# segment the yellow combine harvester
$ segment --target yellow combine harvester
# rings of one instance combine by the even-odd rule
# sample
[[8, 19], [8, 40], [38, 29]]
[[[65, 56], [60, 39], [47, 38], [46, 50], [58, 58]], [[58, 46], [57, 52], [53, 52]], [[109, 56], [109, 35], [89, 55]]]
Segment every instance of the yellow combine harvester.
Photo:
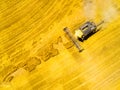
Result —
[[76, 30], [75, 31], [75, 37], [77, 38], [74, 38], [72, 34], [67, 27], [65, 28], [64, 29], [64, 30], [69, 37], [78, 49], [80, 51], [82, 51], [83, 50], [81, 46], [79, 44], [76, 39], [78, 39], [82, 41], [84, 41], [85, 38], [91, 34], [92, 34], [98, 31], [97, 27], [105, 22], [103, 21], [102, 21], [97, 25], [93, 22], [89, 21], [85, 23], [81, 26], [81, 27]]

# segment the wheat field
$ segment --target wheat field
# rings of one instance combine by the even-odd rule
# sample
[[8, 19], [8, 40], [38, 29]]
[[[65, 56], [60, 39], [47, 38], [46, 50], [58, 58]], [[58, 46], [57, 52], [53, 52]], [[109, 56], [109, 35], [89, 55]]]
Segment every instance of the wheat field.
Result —
[[[119, 28], [120, 20], [120, 0], [103, 0], [105, 1], [99, 0], [0, 0], [0, 90], [120, 90], [120, 26]], [[102, 19], [106, 22], [101, 26], [99, 31], [91, 36], [83, 42], [78, 43], [85, 49], [81, 52], [78, 51], [71, 41], [67, 36], [63, 30], [64, 27], [69, 27], [72, 33], [74, 33], [74, 30], [79, 27], [84, 23], [90, 20], [94, 21], [95, 23], [99, 23]]]

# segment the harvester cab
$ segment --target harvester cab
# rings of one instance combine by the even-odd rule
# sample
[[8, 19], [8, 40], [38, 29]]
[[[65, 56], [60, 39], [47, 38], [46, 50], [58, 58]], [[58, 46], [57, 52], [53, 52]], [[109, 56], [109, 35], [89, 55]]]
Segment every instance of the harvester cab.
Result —
[[86, 37], [90, 34], [93, 33], [97, 32], [97, 27], [103, 23], [104, 23], [104, 21], [100, 22], [97, 26], [94, 22], [89, 21], [85, 23], [81, 26], [81, 27], [76, 30], [75, 31], [75, 36], [77, 39], [81, 39], [82, 42], [85, 38]]

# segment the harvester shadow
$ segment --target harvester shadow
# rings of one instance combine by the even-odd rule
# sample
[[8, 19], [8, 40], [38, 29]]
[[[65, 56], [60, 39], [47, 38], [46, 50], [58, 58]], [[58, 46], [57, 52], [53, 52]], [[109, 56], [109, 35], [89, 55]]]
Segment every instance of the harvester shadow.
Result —
[[81, 38], [78, 38], [79, 41], [84, 42], [84, 40], [86, 40], [92, 36], [99, 31], [100, 31], [101, 28], [100, 28], [98, 29], [97, 30], [97, 31], [93, 33], [94, 32], [92, 32], [85, 37], [83, 41]]

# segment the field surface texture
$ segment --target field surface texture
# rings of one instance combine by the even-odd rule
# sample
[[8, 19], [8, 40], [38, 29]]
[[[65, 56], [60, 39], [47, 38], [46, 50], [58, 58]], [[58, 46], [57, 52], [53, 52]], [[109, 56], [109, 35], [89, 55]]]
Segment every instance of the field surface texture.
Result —
[[[120, 0], [0, 0], [0, 90], [120, 90]], [[99, 31], [88, 38], [83, 42], [78, 41], [79, 43], [84, 49], [82, 52], [78, 52], [78, 49], [77, 49], [62, 29], [69, 26], [70, 31], [74, 34], [75, 29], [79, 28], [82, 24], [89, 20], [93, 21], [97, 24], [103, 20], [105, 22], [99, 27]]]

